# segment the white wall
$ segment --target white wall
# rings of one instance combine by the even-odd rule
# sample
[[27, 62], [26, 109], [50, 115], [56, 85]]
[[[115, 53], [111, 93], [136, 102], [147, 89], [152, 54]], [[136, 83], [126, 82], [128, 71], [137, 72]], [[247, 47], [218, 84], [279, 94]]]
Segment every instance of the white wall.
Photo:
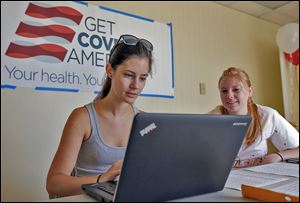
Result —
[[18, 88], [15, 90], [1, 90], [1, 201], [31, 201], [47, 199], [48, 198], [45, 186], [47, 173], [60, 139], [61, 133], [67, 118], [72, 109], [88, 102], [92, 100], [92, 95], [87, 93], [76, 94], [53, 92], [34, 91], [28, 88]]
[[[217, 88], [217, 81], [223, 70], [230, 65], [245, 69], [249, 74], [255, 87], [254, 100], [259, 103], [273, 107], [282, 113], [283, 111], [278, 49], [275, 42], [275, 37], [278, 26], [255, 18], [211, 2], [96, 2], [101, 5], [153, 19], [160, 22], [173, 22], [173, 28], [175, 63], [175, 99], [169, 99], [141, 97], [137, 102], [138, 107], [146, 111], [153, 112], [205, 113], [220, 103]], [[53, 157], [58, 145], [62, 130], [66, 120], [73, 108], [84, 105], [93, 99], [95, 95], [88, 93], [75, 93], [35, 91], [28, 88], [19, 88], [15, 90], [1, 89], [1, 201], [34, 201], [47, 199], [48, 195], [45, 188], [46, 176]], [[207, 95], [199, 95], [199, 81], [206, 83]]]

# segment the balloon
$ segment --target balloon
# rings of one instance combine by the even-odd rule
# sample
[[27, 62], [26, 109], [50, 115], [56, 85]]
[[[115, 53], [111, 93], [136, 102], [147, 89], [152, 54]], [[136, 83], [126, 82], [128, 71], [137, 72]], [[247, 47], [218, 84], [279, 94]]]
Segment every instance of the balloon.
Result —
[[296, 51], [299, 47], [299, 24], [297, 23], [289, 23], [279, 28], [276, 37], [276, 41], [278, 45], [281, 50], [287, 53], [292, 53]]
[[299, 65], [299, 49], [298, 49], [293, 53], [291, 54], [284, 52], [285, 59], [290, 62], [294, 65]]
[[297, 49], [297, 51], [292, 54], [292, 64], [295, 65], [299, 65], [299, 49]]
[[284, 56], [287, 61], [290, 62], [291, 62], [291, 57], [292, 59], [291, 54], [284, 52]]

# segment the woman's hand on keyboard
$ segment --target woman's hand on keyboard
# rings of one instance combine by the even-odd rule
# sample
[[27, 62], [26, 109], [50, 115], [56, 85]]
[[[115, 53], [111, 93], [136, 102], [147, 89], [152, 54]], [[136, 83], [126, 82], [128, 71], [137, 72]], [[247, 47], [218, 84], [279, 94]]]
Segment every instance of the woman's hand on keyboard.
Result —
[[118, 176], [120, 175], [121, 170], [123, 162], [122, 160], [120, 160], [116, 161], [105, 173], [103, 173], [99, 180], [99, 182], [103, 182], [112, 181]]

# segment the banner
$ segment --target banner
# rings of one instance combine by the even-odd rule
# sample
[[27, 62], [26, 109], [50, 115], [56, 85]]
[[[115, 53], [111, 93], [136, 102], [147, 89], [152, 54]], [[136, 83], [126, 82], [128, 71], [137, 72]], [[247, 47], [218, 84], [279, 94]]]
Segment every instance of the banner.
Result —
[[174, 75], [172, 33], [172, 24], [162, 24], [150, 19], [101, 6], [94, 5], [82, 2], [66, 2], [62, 1], [36, 2], [5, 2], [1, 1], [1, 88], [31, 87], [38, 90], [76, 92], [85, 91], [99, 93], [105, 78], [105, 66], [108, 62], [109, 52], [122, 34], [131, 34], [149, 40], [154, 46], [153, 57], [154, 55], [153, 74], [148, 79], [142, 95], [147, 96], [174, 98]]

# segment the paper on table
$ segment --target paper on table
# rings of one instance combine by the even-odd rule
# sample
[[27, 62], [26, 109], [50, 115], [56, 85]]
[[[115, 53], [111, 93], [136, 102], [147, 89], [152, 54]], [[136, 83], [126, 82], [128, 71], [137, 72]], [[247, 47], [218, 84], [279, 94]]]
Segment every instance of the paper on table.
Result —
[[274, 163], [263, 165], [253, 167], [245, 168], [245, 170], [248, 170], [258, 172], [271, 174], [284, 175], [298, 177], [299, 179], [299, 165], [297, 164], [280, 162], [278, 163]]
[[281, 186], [276, 187], [271, 189], [273, 191], [282, 193], [295, 196], [298, 197], [299, 197], [299, 180], [294, 180], [296, 181], [293, 181], [289, 183], [285, 184]]
[[270, 174], [258, 173], [250, 171], [247, 171], [243, 169], [238, 169], [240, 170], [235, 170], [231, 171], [229, 176], [225, 185], [226, 188], [230, 188], [234, 189], [241, 190], [241, 184], [248, 185], [259, 187], [264, 186], [283, 181], [289, 179], [286, 177], [284, 177], [276, 175]]

